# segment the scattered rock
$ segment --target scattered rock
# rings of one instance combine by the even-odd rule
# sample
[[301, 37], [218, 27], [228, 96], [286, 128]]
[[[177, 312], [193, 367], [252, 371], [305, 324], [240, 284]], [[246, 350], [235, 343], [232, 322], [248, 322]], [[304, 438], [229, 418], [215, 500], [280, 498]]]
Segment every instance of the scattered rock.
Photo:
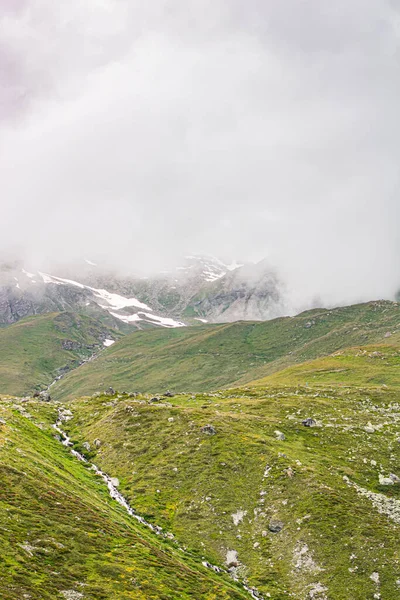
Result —
[[110, 478], [110, 480], [113, 486], [118, 487], [119, 487], [120, 483], [119, 479], [117, 478]]
[[368, 433], [373, 433], [375, 432], [375, 428], [373, 426], [369, 421], [368, 424], [364, 427], [364, 431]]
[[105, 390], [104, 394], [107, 395], [115, 395], [116, 393], [114, 389], [110, 386], [107, 390]]
[[324, 593], [328, 591], [328, 588], [324, 587], [320, 582], [316, 582], [318, 583], [312, 584], [312, 588], [309, 591], [308, 596], [310, 599], [321, 600], [327, 600], [327, 595]]
[[96, 448], [100, 448], [100, 447], [102, 443], [100, 439], [95, 439], [94, 441], [94, 445]]
[[244, 517], [247, 513], [247, 511], [239, 510], [237, 512], [231, 515], [235, 526], [238, 526], [239, 523], [242, 522], [242, 521]]
[[161, 402], [159, 401], [161, 400], [160, 397], [154, 396], [156, 397], [152, 397], [150, 400], [151, 403]]
[[83, 594], [80, 592], [79, 592], [72, 590], [66, 590], [64, 591], [60, 591], [60, 593], [63, 597], [64, 595], [65, 600], [80, 600], [83, 598]]
[[283, 432], [278, 431], [280, 430], [275, 430], [274, 434], [275, 434], [276, 439], [280, 441], [284, 441], [286, 438]]
[[315, 562], [309, 549], [308, 545], [304, 543], [298, 542], [294, 550], [293, 555], [293, 560], [295, 568], [302, 571], [312, 573], [320, 572], [322, 569]]
[[82, 347], [80, 343], [78, 342], [67, 339], [66, 340], [62, 340], [61, 344], [63, 349], [69, 351], [75, 351], [81, 348]]
[[391, 335], [391, 332], [386, 332], [384, 337], [387, 338], [391, 337], [392, 333]]
[[237, 555], [237, 551], [233, 550], [228, 550], [226, 556], [226, 564], [229, 568], [234, 567], [238, 567], [239, 565], [238, 557]]
[[315, 420], [311, 418], [308, 418], [304, 420], [303, 419], [302, 424], [306, 427], [315, 427], [317, 423], [316, 422]]
[[394, 482], [392, 483], [400, 483], [400, 478], [396, 475], [392, 473], [389, 475], [390, 479]]
[[73, 414], [70, 409], [66, 409], [60, 408], [62, 409], [59, 409], [58, 417], [61, 422], [66, 422], [72, 419], [73, 418]]
[[6, 421], [4, 419], [0, 418], [0, 425], [6, 425]]
[[384, 475], [380, 474], [379, 475], [379, 484], [382, 485], [393, 485], [394, 483], [394, 482], [391, 477], [385, 477]]
[[91, 448], [90, 443], [88, 442], [84, 442], [82, 445], [85, 450], [89, 452]]
[[[385, 494], [372, 492], [350, 481], [350, 480], [347, 476], [343, 476], [343, 479], [347, 484], [355, 489], [359, 495], [363, 496], [369, 499], [380, 514], [383, 514], [387, 516], [396, 523], [400, 524], [400, 502], [394, 498], [388, 498]], [[392, 485], [394, 483], [390, 480]]]
[[168, 391], [163, 394], [164, 397], [170, 397], [170, 398], [174, 397], [174, 394], [168, 390]]
[[201, 428], [202, 433], [203, 433], [207, 435], [215, 435], [216, 433], [216, 432], [215, 428], [211, 425], [206, 425]]
[[374, 583], [379, 584], [380, 580], [379, 573], [375, 572], [373, 572], [370, 577], [370, 578]]
[[269, 531], [273, 533], [277, 533], [281, 531], [283, 529], [284, 525], [285, 524], [281, 521], [277, 520], [271, 520], [268, 526]]

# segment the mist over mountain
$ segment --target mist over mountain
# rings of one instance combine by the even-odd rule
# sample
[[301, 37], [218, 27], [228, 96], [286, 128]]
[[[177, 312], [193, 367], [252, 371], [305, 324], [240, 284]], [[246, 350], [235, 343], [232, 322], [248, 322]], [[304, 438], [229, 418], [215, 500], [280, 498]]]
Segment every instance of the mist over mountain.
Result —
[[59, 268], [86, 258], [124, 275], [150, 276], [179, 264], [182, 256], [195, 253], [216, 256], [225, 261], [257, 262], [265, 258], [288, 287], [293, 305], [334, 304], [392, 296], [400, 285], [398, 224], [400, 220], [398, 158], [399, 150], [398, 5], [382, 0], [324, 3], [314, 0], [307, 3], [209, 0], [165, 1], [155, 3], [72, 0], [63, 6], [35, 0], [7, 1], [0, 17], [0, 182], [1, 198], [0, 249], [3, 260], [19, 258], [43, 271], [59, 272]]
[[0, 598], [6, 600], [337, 600], [396, 599], [400, 598], [400, 199], [400, 3], [392, 0], [2, 0], [0, 14], [0, 558]]

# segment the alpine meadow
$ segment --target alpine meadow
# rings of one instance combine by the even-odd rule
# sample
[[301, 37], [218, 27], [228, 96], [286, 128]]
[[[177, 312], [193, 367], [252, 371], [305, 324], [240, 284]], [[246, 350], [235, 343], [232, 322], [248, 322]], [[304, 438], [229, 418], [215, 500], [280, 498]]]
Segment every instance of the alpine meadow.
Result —
[[65, 4], [42, 0], [5, 0], [0, 15], [0, 411], [0, 599], [9, 600], [394, 600], [400, 599], [400, 217], [398, 156], [400, 149], [400, 8], [391, 0], [311, 0], [302, 3], [291, 0], [153, 0], [71, 0]]

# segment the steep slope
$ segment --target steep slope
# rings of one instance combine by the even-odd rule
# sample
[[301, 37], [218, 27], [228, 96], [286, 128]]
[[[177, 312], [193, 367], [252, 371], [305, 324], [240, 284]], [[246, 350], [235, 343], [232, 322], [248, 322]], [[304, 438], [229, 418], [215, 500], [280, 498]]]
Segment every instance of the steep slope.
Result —
[[340, 349], [366, 343], [390, 341], [386, 336], [400, 330], [400, 307], [398, 303], [384, 302], [373, 302], [364, 304], [329, 310], [319, 310], [309, 311], [293, 318], [283, 318], [261, 323], [242, 322], [225, 325], [209, 325], [164, 331], [156, 330], [130, 334], [106, 351], [96, 360], [70, 373], [54, 386], [53, 392], [57, 398], [70, 398], [103, 390], [110, 386], [120, 390], [161, 392], [168, 388], [176, 390], [204, 391], [246, 383], [295, 363], [330, 354]]
[[26, 316], [34, 314], [42, 314], [53, 311], [68, 310], [74, 312], [85, 312], [105, 323], [113, 322], [124, 331], [129, 324], [130, 329], [152, 327], [181, 327], [183, 323], [156, 314], [152, 308], [135, 297], [122, 295], [116, 292], [92, 286], [70, 278], [60, 277], [41, 272], [31, 273], [18, 266], [13, 265], [8, 268], [0, 268], [0, 324], [8, 324], [13, 323]]
[[93, 269], [87, 276], [90, 285], [101, 287], [127, 295], [131, 294], [153, 307], [158, 312], [177, 319], [183, 319], [188, 325], [196, 320], [214, 322], [230, 322], [234, 320], [264, 320], [285, 314], [287, 310], [284, 301], [283, 286], [267, 261], [262, 261], [256, 264], [239, 264], [235, 262], [228, 265], [212, 256], [187, 256], [180, 267], [145, 278], [126, 277], [122, 278]]
[[267, 319], [282, 314], [286, 311], [282, 298], [281, 285], [267, 264], [250, 265], [226, 264], [213, 257], [189, 256], [183, 262], [182, 266], [146, 278], [133, 275], [121, 276], [89, 261], [67, 267], [59, 267], [56, 273], [26, 270], [22, 263], [0, 264], [0, 325], [13, 323], [28, 315], [64, 310], [88, 313], [102, 320], [112, 318], [121, 322], [121, 326], [142, 329], [153, 327], [178, 327], [204, 320], [214, 322], [226, 322], [238, 319]]
[[244, 265], [227, 273], [222, 277], [215, 280], [192, 297], [184, 312], [184, 316], [188, 317], [193, 316], [203, 318], [210, 322], [231, 322], [239, 320], [263, 320], [272, 319], [287, 313], [281, 283], [267, 261], [262, 261], [256, 264]]
[[[241, 388], [212, 394], [181, 395], [155, 402], [148, 396], [131, 397], [120, 394], [79, 399], [67, 405], [74, 417], [66, 424], [77, 450], [87, 452], [101, 467], [119, 478], [121, 490], [135, 508], [149, 520], [159, 523], [190, 547], [206, 553], [216, 563], [225, 561], [233, 572], [245, 574], [251, 585], [273, 598], [333, 600], [362, 600], [381, 597], [395, 600], [399, 593], [400, 568], [398, 551], [400, 535], [400, 411], [398, 400], [400, 385], [400, 346], [381, 346], [382, 359], [376, 362], [373, 385], [359, 384], [359, 367], [355, 365], [353, 381], [349, 372], [346, 386], [320, 382], [302, 387], [297, 384], [290, 369], [280, 374], [280, 384]], [[362, 360], [366, 371], [376, 347], [366, 348]], [[331, 369], [332, 357], [320, 361], [320, 368]]]
[[39, 316], [29, 317], [0, 330], [0, 393], [20, 395], [25, 395], [37, 390], [42, 390], [52, 383], [54, 379], [69, 370], [74, 368], [113, 341], [117, 340], [121, 335], [120, 331], [105, 326], [86, 315], [66, 312], [62, 313], [51, 313]]
[[201, 560], [180, 549], [178, 544], [158, 536], [129, 516], [125, 510], [109, 497], [107, 486], [95, 472], [72, 456], [54, 437], [48, 423], [57, 418], [57, 411], [32, 401], [23, 404], [3, 398], [0, 402], [0, 552], [2, 563], [0, 579], [0, 597], [6, 600], [93, 600], [208, 599], [240, 600], [250, 596], [225, 575], [215, 573], [201, 564]]

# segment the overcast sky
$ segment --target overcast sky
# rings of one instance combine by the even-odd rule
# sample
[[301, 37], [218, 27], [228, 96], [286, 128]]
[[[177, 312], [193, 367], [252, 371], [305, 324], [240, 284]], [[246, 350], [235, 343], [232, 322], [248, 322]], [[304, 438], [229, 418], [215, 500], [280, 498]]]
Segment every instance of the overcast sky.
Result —
[[268, 258], [299, 296], [318, 296], [337, 302], [389, 296], [400, 286], [400, 116], [400, 12], [398, 0], [67, 0], [2, 0], [0, 18], [0, 248], [4, 255], [22, 251], [29, 257], [67, 260], [80, 256], [129, 268], [157, 269], [181, 254], [199, 252], [240, 260]]

